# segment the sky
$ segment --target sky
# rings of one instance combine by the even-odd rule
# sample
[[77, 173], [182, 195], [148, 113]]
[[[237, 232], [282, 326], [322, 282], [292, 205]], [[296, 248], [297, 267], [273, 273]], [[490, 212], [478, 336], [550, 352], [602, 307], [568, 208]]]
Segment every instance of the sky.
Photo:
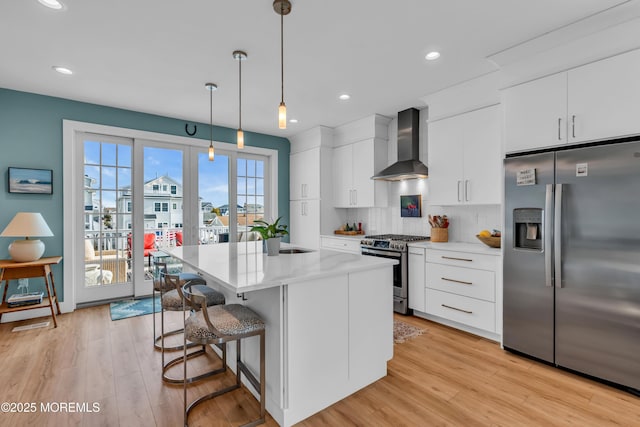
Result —
[[[103, 187], [103, 199], [105, 207], [115, 207], [116, 189], [131, 186], [131, 159], [132, 153], [130, 145], [90, 141], [85, 141], [85, 175], [95, 179], [94, 188]], [[229, 200], [229, 157], [217, 153], [213, 162], [208, 160], [207, 153], [198, 153], [199, 195], [203, 202], [209, 202], [216, 207], [227, 204]], [[144, 147], [144, 182], [157, 177], [167, 175], [182, 185], [183, 168], [184, 162], [182, 151], [168, 148]], [[242, 205], [246, 202], [264, 205], [264, 197], [244, 197], [243, 194], [264, 194], [264, 184], [263, 179], [255, 178], [264, 176], [264, 166], [262, 161], [238, 159], [238, 174], [253, 177], [249, 179], [238, 177], [238, 204]], [[102, 163], [100, 168], [100, 158]]]

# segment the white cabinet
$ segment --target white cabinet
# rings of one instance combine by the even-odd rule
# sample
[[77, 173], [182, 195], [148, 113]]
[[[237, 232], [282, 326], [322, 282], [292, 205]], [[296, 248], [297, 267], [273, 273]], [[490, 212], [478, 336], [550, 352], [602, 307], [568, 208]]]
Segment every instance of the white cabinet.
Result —
[[290, 201], [290, 243], [292, 244], [314, 249], [320, 247], [320, 200], [316, 199], [310, 200]]
[[640, 50], [636, 50], [516, 86], [504, 90], [506, 152], [523, 151], [565, 144], [616, 138], [640, 133], [640, 123], [637, 119], [637, 112], [640, 107], [640, 81], [637, 77], [640, 72]]
[[343, 252], [357, 254], [361, 254], [360, 240], [362, 236], [356, 237], [343, 237], [325, 236], [321, 236], [321, 248], [328, 249]]
[[567, 139], [566, 115], [567, 111], [567, 99], [566, 95], [567, 79], [566, 73], [561, 73], [504, 90], [503, 97], [505, 108], [505, 128], [507, 151], [519, 151], [534, 148], [541, 148], [566, 143]]
[[412, 247], [408, 247], [408, 300], [409, 308], [415, 310], [425, 313], [425, 249]]
[[290, 154], [290, 200], [312, 199], [316, 199], [320, 198], [320, 148], [316, 147], [308, 150]]
[[429, 123], [428, 127], [429, 147], [429, 203], [435, 205], [482, 204], [501, 204], [502, 172], [501, 129], [500, 110], [498, 104], [452, 117]]
[[425, 252], [425, 265], [424, 312], [431, 319], [475, 333], [481, 332], [493, 338], [501, 333], [502, 308], [501, 303], [501, 259], [499, 255], [463, 251], [434, 249], [428, 248]]
[[334, 206], [345, 208], [372, 207], [384, 205], [384, 201], [379, 192], [379, 187], [384, 184], [370, 179], [376, 172], [384, 167], [386, 162], [386, 148], [384, 142], [373, 138], [334, 148], [333, 153]]

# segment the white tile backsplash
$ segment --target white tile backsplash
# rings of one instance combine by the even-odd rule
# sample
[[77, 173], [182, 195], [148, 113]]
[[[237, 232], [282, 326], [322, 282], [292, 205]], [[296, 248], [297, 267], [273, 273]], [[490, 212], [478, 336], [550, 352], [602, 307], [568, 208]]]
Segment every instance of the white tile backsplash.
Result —
[[[428, 179], [389, 182], [389, 208], [375, 208], [343, 209], [345, 220], [351, 224], [361, 222], [366, 234], [381, 234], [386, 233], [420, 235], [430, 235], [430, 226], [428, 222], [428, 214], [435, 215], [447, 215], [450, 221], [449, 234], [449, 240], [453, 242], [479, 242], [475, 236], [480, 231], [484, 229], [492, 230], [497, 229], [502, 230], [502, 210], [501, 205], [433, 206], [428, 203]], [[412, 195], [415, 194], [422, 194], [422, 218], [400, 218], [400, 195]]]

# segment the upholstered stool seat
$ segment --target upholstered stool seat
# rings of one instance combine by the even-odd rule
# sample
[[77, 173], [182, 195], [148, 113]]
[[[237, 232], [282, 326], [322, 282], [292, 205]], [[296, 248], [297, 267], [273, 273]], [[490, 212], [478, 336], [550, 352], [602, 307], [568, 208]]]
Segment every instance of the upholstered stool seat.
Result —
[[[173, 292], [177, 295], [176, 284], [165, 279], [167, 272], [167, 264], [162, 262], [155, 262], [157, 273], [153, 283], [153, 324], [154, 346], [156, 349], [163, 350], [163, 337], [175, 335], [182, 333], [182, 329], [179, 329], [164, 333], [164, 310], [177, 311], [182, 311], [182, 301], [181, 296], [177, 296], [178, 301], [174, 306], [178, 308], [172, 308], [164, 307], [164, 303], [162, 303], [161, 322], [161, 334], [156, 336], [156, 310], [155, 308], [156, 300], [155, 296], [158, 291], [163, 302], [165, 293]], [[174, 276], [178, 276], [179, 285], [182, 286], [188, 281], [197, 284], [206, 285], [206, 281], [200, 276], [194, 273], [179, 273]], [[164, 347], [164, 350], [181, 350], [183, 345], [175, 345], [177, 346]], [[224, 302], [224, 296], [220, 295]]]
[[[260, 395], [260, 417], [244, 426], [253, 426], [264, 423], [265, 417], [265, 325], [262, 319], [248, 307], [238, 304], [207, 306], [205, 297], [197, 294], [197, 286], [187, 283], [182, 290], [183, 297], [192, 309], [191, 313], [184, 321], [184, 331], [183, 360], [184, 378], [187, 378], [187, 361], [188, 355], [186, 351], [187, 342], [202, 344], [215, 344], [226, 349], [226, 342], [236, 341], [236, 383], [200, 397], [193, 401], [187, 407], [186, 389], [187, 381], [183, 381], [184, 393], [184, 425], [188, 426], [188, 417], [191, 410], [198, 405], [208, 400], [241, 387], [241, 374], [245, 377]], [[260, 336], [260, 381], [255, 377], [242, 360], [242, 339], [253, 336]]]
[[[206, 282], [198, 274], [184, 273], [175, 275], [167, 274], [164, 275], [166, 283], [172, 285], [173, 289], [162, 294], [161, 302], [163, 311], [185, 311], [185, 305], [183, 301], [182, 288], [185, 283], [189, 283], [191, 287], [191, 291], [200, 298], [207, 307], [225, 303], [225, 298], [222, 293], [206, 285]], [[173, 334], [182, 333], [184, 328], [162, 335], [162, 378], [164, 382], [178, 384], [183, 382], [184, 378], [173, 378], [168, 376], [167, 372], [171, 367], [183, 362], [183, 357], [177, 357], [165, 363], [164, 351], [170, 349], [186, 349], [200, 345], [199, 343], [189, 343], [185, 348], [184, 339], [182, 345], [170, 348], [164, 347], [164, 337]], [[223, 361], [222, 368], [204, 373], [187, 379], [188, 382], [195, 382], [224, 371], [226, 368], [226, 347], [220, 347], [223, 355]], [[206, 345], [201, 345], [201, 349], [188, 354], [187, 358], [192, 358], [206, 354]], [[164, 319], [162, 327], [164, 332]]]

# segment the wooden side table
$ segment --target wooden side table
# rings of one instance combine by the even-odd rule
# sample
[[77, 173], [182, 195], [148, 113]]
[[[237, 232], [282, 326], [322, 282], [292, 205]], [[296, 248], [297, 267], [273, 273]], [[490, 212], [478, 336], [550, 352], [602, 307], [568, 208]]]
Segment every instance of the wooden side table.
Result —
[[[55, 286], [53, 274], [51, 270], [51, 265], [61, 263], [62, 257], [60, 256], [42, 258], [31, 262], [15, 262], [11, 260], [0, 260], [0, 284], [5, 280], [5, 286], [0, 306], [0, 321], [3, 313], [8, 313], [41, 308], [50, 307], [55, 328], [57, 325], [56, 315], [54, 309], [54, 302], [58, 313], [61, 314]], [[47, 299], [39, 304], [29, 305], [9, 308], [5, 301], [10, 280], [28, 278], [43, 277], [47, 293]]]

